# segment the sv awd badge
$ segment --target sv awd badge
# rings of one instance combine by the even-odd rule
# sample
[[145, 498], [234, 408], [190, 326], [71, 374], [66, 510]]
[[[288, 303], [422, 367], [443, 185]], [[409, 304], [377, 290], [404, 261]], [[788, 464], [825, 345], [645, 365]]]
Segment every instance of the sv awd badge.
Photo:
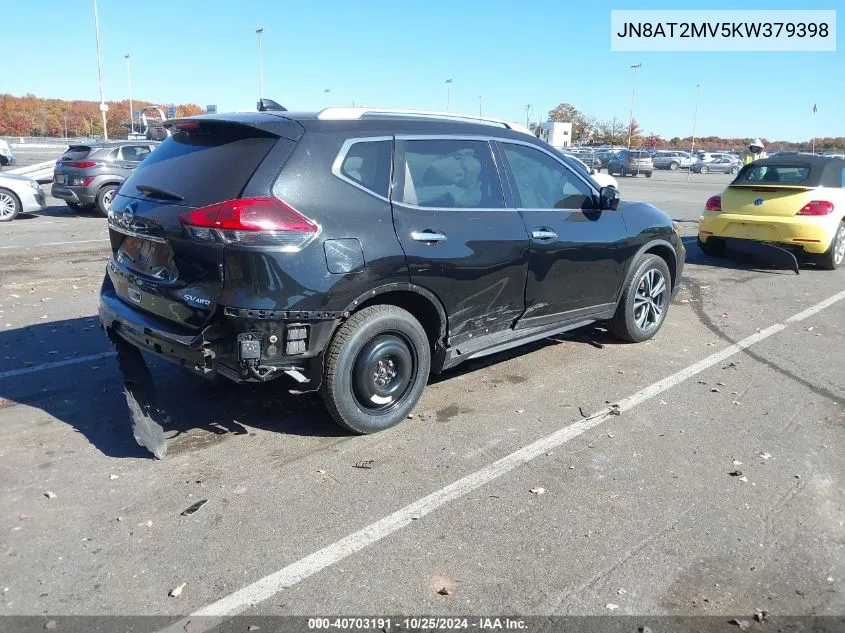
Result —
[[212, 303], [209, 299], [197, 297], [193, 295], [187, 294], [182, 297], [188, 302], [196, 305], [203, 306], [208, 306]]

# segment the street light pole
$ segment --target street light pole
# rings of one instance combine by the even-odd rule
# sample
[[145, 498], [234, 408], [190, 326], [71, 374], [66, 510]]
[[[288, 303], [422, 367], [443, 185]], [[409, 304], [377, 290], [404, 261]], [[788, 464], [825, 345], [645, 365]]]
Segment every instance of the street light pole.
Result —
[[526, 127], [530, 129], [530, 118], [531, 104], [527, 104], [525, 107], [526, 111]]
[[482, 96], [480, 96], [478, 97], [479, 103], [479, 116], [482, 116]]
[[633, 73], [633, 82], [631, 103], [629, 124], [628, 147], [630, 150], [632, 141], [633, 125], [634, 103], [636, 87], [636, 72], [642, 65], [642, 63], [637, 63], [630, 66]]
[[93, 0], [97, 57], [99, 84], [100, 98], [101, 96], [100, 108], [103, 125], [103, 134], [104, 140], [108, 140], [107, 123], [107, 118], [106, 114], [108, 107], [104, 100], [104, 92], [102, 72], [100, 46], [98, 13], [97, 4], [97, 0]]
[[264, 95], [263, 68], [263, 39], [264, 27], [256, 28], [256, 32], [258, 40], [258, 50], [259, 72], [259, 99], [263, 99]]
[[451, 87], [453, 80], [450, 78], [445, 81], [447, 92], [447, 104], [446, 111], [448, 112], [450, 111], [451, 97]]
[[690, 158], [690, 164], [688, 170], [688, 182], [690, 181], [692, 169], [691, 168], [694, 155], [695, 138], [697, 121], [697, 113], [699, 101], [700, 91], [700, 84], [696, 84], [696, 98], [695, 105], [693, 126], [691, 143]]
[[132, 94], [131, 73], [131, 67], [130, 54], [126, 54], [125, 57], [127, 65], [128, 82], [129, 100], [130, 126], [130, 132], [134, 134], [134, 115]]

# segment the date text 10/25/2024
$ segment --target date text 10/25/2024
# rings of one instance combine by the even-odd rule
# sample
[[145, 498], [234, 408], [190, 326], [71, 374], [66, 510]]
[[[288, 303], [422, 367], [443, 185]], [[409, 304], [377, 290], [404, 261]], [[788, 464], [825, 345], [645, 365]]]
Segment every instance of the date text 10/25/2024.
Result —
[[526, 630], [527, 626], [525, 621], [519, 618], [501, 617], [447, 617], [421, 616], [392, 618], [386, 617], [365, 617], [309, 618], [307, 624], [308, 630], [356, 630], [388, 631], [392, 629], [403, 630], [497, 630]]

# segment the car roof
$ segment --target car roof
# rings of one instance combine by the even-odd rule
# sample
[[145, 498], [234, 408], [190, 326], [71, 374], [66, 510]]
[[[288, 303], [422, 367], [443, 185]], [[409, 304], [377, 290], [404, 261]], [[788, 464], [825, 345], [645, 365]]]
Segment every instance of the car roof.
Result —
[[358, 118], [321, 118], [317, 112], [264, 111], [260, 112], [242, 112], [195, 116], [164, 121], [165, 127], [172, 127], [188, 121], [216, 121], [248, 126], [270, 133], [297, 140], [306, 131], [362, 132], [367, 134], [418, 133], [457, 135], [493, 136], [523, 140], [529, 138], [540, 144], [536, 136], [514, 124], [514, 130], [492, 121], [464, 119], [458, 114], [450, 116], [422, 113], [417, 114], [385, 111], [374, 112], [372, 116], [362, 116]]
[[813, 187], [820, 186], [838, 188], [842, 187], [843, 179], [843, 170], [845, 170], [845, 159], [833, 157], [803, 154], [792, 156], [783, 156], [761, 159], [748, 164], [739, 173], [734, 182], [737, 183], [750, 169], [761, 166], [806, 167], [810, 169], [809, 177], [799, 184], [803, 186]]

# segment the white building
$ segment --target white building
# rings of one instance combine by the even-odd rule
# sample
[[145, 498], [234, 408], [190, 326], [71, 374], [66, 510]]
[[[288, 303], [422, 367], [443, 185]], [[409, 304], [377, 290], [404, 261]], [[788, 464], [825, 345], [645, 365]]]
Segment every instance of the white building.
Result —
[[535, 127], [534, 132], [537, 136], [551, 145], [556, 148], [565, 148], [570, 146], [572, 142], [572, 123], [556, 122], [544, 122]]

